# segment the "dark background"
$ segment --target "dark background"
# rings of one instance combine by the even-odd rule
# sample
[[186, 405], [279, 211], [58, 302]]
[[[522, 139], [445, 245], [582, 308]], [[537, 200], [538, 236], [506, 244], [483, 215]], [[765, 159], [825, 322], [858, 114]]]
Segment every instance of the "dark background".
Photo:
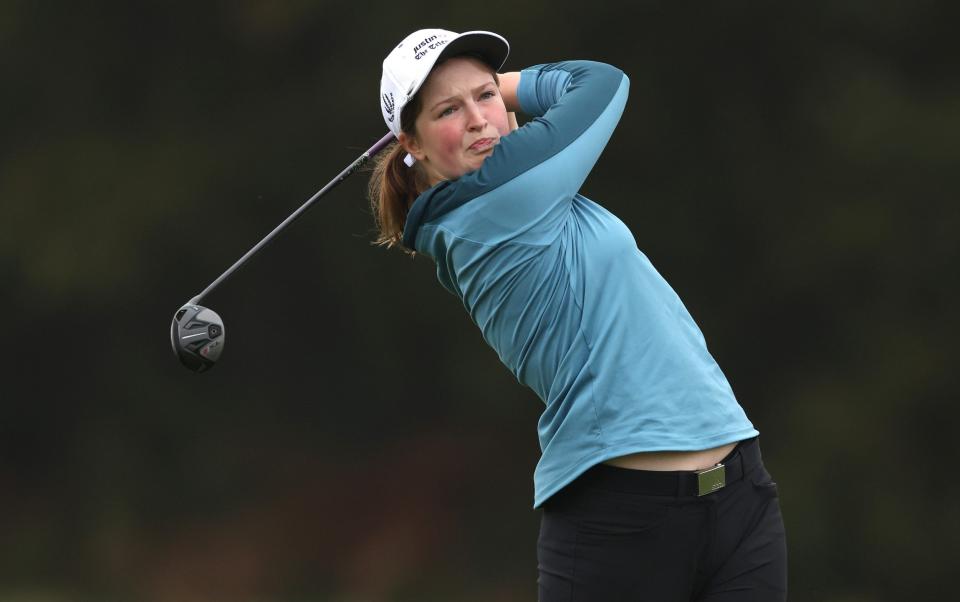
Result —
[[539, 400], [502, 367], [458, 302], [436, 283], [431, 263], [373, 247], [364, 175], [353, 176], [207, 299], [228, 325], [229, 345], [216, 370], [199, 376], [183, 370], [170, 351], [171, 314], [385, 132], [377, 101], [381, 61], [391, 47], [416, 28], [491, 29], [513, 43], [506, 70], [573, 57], [611, 62], [631, 76], [631, 97], [619, 127], [583, 191], [623, 218], [646, 253], [684, 299], [762, 438], [766, 462], [778, 482], [789, 536], [791, 600], [845, 602], [939, 599], [954, 588], [960, 544], [955, 353], [960, 168], [960, 81], [956, 65], [960, 3], [942, 1], [680, 2], [385, 4], [313, 2], [39, 2], [0, 1], [0, 309], [3, 317], [0, 392], [0, 599], [20, 602], [81, 600], [214, 601], [534, 601], [539, 513], [531, 510]]

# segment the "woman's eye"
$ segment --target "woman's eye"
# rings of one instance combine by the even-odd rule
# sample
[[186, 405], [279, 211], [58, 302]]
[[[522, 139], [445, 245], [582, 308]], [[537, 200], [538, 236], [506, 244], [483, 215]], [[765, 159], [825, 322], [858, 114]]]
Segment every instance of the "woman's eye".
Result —
[[443, 117], [450, 114], [454, 111], [454, 107], [450, 106], [452, 107], [448, 107], [445, 109], [440, 113], [440, 117]]
[[482, 93], [480, 97], [482, 99], [487, 99], [492, 97], [495, 96], [494, 92], [489, 90], [487, 91]]

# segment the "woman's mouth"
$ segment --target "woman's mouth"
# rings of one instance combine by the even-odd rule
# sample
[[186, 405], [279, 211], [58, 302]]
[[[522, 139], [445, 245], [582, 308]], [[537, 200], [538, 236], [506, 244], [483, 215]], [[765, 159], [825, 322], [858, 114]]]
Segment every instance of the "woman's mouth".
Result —
[[476, 151], [483, 151], [493, 146], [495, 142], [495, 138], [481, 138], [469, 146], [469, 150]]

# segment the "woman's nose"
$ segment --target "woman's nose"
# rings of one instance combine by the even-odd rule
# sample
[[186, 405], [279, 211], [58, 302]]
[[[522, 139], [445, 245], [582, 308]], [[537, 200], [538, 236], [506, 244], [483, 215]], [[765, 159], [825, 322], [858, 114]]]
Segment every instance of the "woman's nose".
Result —
[[468, 118], [467, 123], [468, 129], [474, 130], [479, 129], [483, 129], [486, 125], [486, 120], [479, 106], [475, 103], [470, 103], [466, 106], [467, 116]]

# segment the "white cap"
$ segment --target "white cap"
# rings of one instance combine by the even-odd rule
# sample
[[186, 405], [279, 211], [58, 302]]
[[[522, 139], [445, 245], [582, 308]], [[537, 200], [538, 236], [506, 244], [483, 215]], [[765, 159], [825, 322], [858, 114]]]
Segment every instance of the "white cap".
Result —
[[421, 29], [407, 36], [384, 60], [380, 91], [380, 103], [384, 119], [391, 132], [398, 137], [401, 130], [400, 117], [403, 108], [412, 98], [426, 80], [435, 63], [442, 57], [466, 53], [476, 53], [493, 68], [499, 71], [509, 54], [509, 44], [504, 38], [494, 33], [485, 31], [473, 31], [460, 33], [439, 29]]

